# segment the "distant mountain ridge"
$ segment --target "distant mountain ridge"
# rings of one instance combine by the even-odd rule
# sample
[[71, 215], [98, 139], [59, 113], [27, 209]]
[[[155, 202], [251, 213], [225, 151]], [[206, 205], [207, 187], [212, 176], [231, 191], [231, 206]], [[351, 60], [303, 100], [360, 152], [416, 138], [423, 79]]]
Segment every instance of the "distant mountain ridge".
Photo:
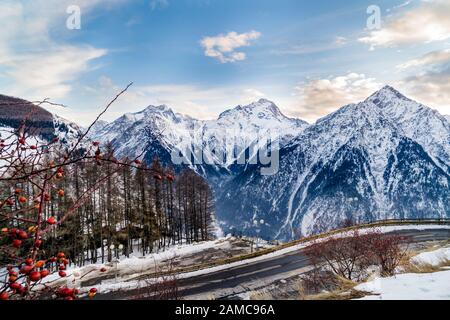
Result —
[[[203, 158], [203, 164], [196, 164], [193, 158], [188, 160], [184, 167], [189, 167], [206, 176], [216, 177], [226, 174], [232, 174], [233, 170], [244, 170], [233, 165], [236, 161], [237, 156], [230, 156], [224, 162], [219, 160], [214, 153], [207, 152], [210, 150], [223, 149], [234, 144], [245, 146], [270, 132], [280, 134], [281, 143], [285, 144], [305, 129], [308, 125], [305, 121], [289, 118], [283, 115], [275, 103], [262, 99], [247, 106], [238, 106], [224, 112], [215, 120], [202, 121], [174, 112], [168, 106], [150, 106], [137, 113], [127, 113], [116, 120], [95, 131], [90, 137], [101, 142], [111, 142], [118, 156], [136, 156], [142, 153], [150, 136], [157, 138], [153, 140], [150, 150], [144, 153], [144, 158], [150, 162], [156, 155], [166, 164], [171, 165], [170, 154], [175, 150], [190, 150], [194, 153], [192, 145], [199, 142], [194, 141], [194, 132], [199, 132], [202, 137], [201, 145], [194, 145], [195, 148], [204, 150]], [[205, 163], [213, 163], [216, 165], [209, 165]]]
[[[356, 223], [393, 218], [450, 218], [450, 119], [426, 106], [408, 98], [392, 87], [386, 86], [361, 102], [344, 106], [312, 124], [285, 116], [273, 102], [263, 99], [245, 106], [239, 106], [223, 112], [216, 120], [202, 121], [175, 112], [167, 106], [150, 106], [139, 112], [126, 114], [111, 122], [99, 122], [92, 129], [88, 138], [104, 143], [111, 142], [119, 157], [141, 155], [149, 163], [156, 156], [166, 165], [178, 170], [189, 167], [209, 180], [215, 192], [217, 217], [225, 232], [241, 232], [270, 239], [288, 240], [338, 227], [345, 221], [351, 220]], [[251, 149], [244, 149], [247, 160], [244, 165], [236, 164], [239, 154], [230, 154], [222, 163], [214, 151], [225, 150], [234, 144], [244, 146], [274, 132], [279, 133], [279, 172], [271, 176], [261, 175], [262, 164], [248, 162], [254, 155]], [[50, 130], [65, 132], [77, 132], [77, 126], [48, 113], [41, 113]], [[181, 165], [173, 163], [172, 153], [178, 150], [190, 150], [194, 156]], [[200, 162], [194, 149], [206, 150]], [[198, 132], [204, 138], [199, 141], [194, 138]], [[0, 121], [12, 121], [6, 115]]]
[[32, 128], [33, 132], [28, 133], [50, 142], [54, 137], [58, 137], [62, 142], [68, 146], [73, 144], [78, 139], [82, 133], [82, 129], [76, 124], [48, 111], [41, 107], [28, 101], [18, 98], [2, 95], [0, 95], [0, 126], [6, 128], [17, 129], [25, 121], [26, 128]]
[[[448, 151], [450, 146], [450, 124], [437, 112], [405, 97], [391, 87], [385, 87], [361, 103], [348, 105], [321, 119], [307, 128], [280, 151], [280, 171], [276, 176], [262, 177], [257, 167], [250, 168], [223, 186], [218, 201], [218, 216], [222, 218], [226, 227], [261, 234], [266, 237], [287, 240], [302, 235], [306, 235], [331, 229], [350, 219], [357, 223], [383, 219], [397, 218], [450, 217], [450, 184]], [[265, 225], [254, 228], [252, 221], [265, 220]]]

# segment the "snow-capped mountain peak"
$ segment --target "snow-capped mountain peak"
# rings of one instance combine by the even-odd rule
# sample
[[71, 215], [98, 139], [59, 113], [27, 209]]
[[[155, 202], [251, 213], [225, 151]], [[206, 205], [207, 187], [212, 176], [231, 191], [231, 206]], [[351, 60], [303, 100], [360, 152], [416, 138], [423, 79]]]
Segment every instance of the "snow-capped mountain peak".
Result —
[[240, 105], [232, 109], [226, 111], [219, 115], [219, 121], [222, 119], [236, 119], [244, 117], [244, 119], [249, 120], [253, 120], [260, 119], [282, 121], [288, 119], [272, 101], [265, 99], [261, 99], [257, 101], [245, 106]]
[[205, 140], [203, 143], [213, 150], [217, 147], [223, 149], [231, 143], [243, 144], [255, 141], [259, 136], [263, 136], [269, 132], [281, 133], [281, 143], [285, 143], [297, 135], [306, 128], [308, 124], [302, 120], [287, 118], [272, 101], [263, 99], [245, 106], [238, 106], [222, 113], [217, 120], [199, 120], [175, 112], [166, 105], [154, 106], [149, 106], [142, 111], [126, 114], [96, 132], [94, 139], [101, 141], [114, 141], [119, 156], [124, 156], [126, 152], [132, 152], [132, 156], [141, 148], [149, 130], [159, 134], [163, 147], [168, 151], [191, 144], [192, 130], [197, 129], [202, 133]]
[[402, 100], [407, 100], [412, 101], [394, 88], [391, 86], [387, 85], [382, 88], [371, 95], [370, 97], [365, 100], [373, 102], [377, 100], [377, 102], [382, 102], [386, 104], [391, 101], [399, 99]]
[[420, 143], [433, 157], [438, 158], [437, 161], [443, 161], [448, 163], [450, 160], [450, 125], [444, 116], [440, 115], [439, 112], [413, 100], [408, 98], [392, 87], [386, 86], [369, 97], [364, 103], [366, 104], [372, 104], [378, 107], [386, 118], [392, 120], [404, 134], [406, 136]]
[[404, 96], [394, 88], [386, 86], [362, 102], [345, 106], [309, 126], [280, 151], [280, 170], [277, 175], [264, 177], [258, 173], [258, 168], [250, 168], [223, 187], [218, 194], [220, 206], [217, 211], [220, 219], [226, 221], [228, 226], [251, 233], [256, 230], [249, 221], [263, 219], [267, 224], [259, 232], [269, 238], [294, 239], [298, 231], [305, 235], [338, 227], [347, 218], [358, 223], [380, 219], [401, 218], [448, 217], [450, 210], [450, 180], [449, 165], [450, 129], [448, 121], [437, 112]]

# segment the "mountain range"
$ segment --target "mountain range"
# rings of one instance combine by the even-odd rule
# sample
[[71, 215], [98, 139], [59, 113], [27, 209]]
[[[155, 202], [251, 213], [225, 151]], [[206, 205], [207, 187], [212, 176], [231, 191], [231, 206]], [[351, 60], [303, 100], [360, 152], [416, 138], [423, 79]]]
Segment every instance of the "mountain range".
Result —
[[[167, 106], [150, 106], [140, 112], [126, 114], [111, 123], [99, 122], [90, 133], [89, 138], [105, 144], [110, 142], [119, 156], [135, 157], [141, 155], [148, 163], [156, 156], [165, 164], [178, 171], [190, 167], [210, 182], [216, 196], [216, 216], [225, 232], [240, 232], [269, 239], [287, 240], [335, 228], [346, 221], [360, 222], [396, 218], [450, 218], [450, 120], [436, 111], [406, 97], [392, 87], [386, 86], [362, 102], [344, 106], [312, 124], [285, 116], [273, 102], [263, 99], [246, 106], [238, 106], [224, 112], [215, 120], [202, 121], [174, 112]], [[272, 146], [271, 153], [279, 155], [279, 168], [275, 175], [263, 175], [261, 169], [267, 166], [255, 161], [259, 141], [274, 134], [278, 137], [277, 144]], [[81, 132], [82, 128], [49, 113], [44, 116], [47, 134], [62, 135], [67, 140]], [[0, 110], [0, 124], [13, 125], [7, 113]], [[173, 152], [183, 155], [183, 163], [174, 163]], [[242, 164], [237, 162], [243, 155], [246, 161]], [[0, 101], [14, 98], [0, 96]], [[202, 159], [199, 158], [198, 150], [203, 150]], [[217, 156], [226, 151], [226, 157]]]

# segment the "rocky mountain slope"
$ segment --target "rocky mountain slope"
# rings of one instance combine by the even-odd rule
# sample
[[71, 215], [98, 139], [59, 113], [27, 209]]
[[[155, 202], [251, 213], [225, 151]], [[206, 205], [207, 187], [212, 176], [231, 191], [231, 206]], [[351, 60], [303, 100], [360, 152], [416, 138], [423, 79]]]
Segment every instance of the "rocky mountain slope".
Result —
[[[449, 167], [450, 127], [445, 118], [435, 111], [405, 97], [391, 87], [385, 87], [361, 103], [345, 106], [310, 126], [280, 151], [280, 172], [274, 176], [260, 176], [258, 166], [253, 166], [227, 183], [218, 199], [218, 215], [224, 222], [224, 226], [259, 234], [268, 238], [289, 239], [335, 228], [348, 219], [358, 222], [397, 218], [450, 217], [450, 184]], [[253, 223], [262, 220], [263, 224]]]
[[[168, 106], [150, 106], [140, 112], [126, 114], [114, 121], [95, 131], [91, 138], [105, 143], [111, 142], [116, 151], [117, 157], [133, 157], [141, 155], [149, 162], [156, 156], [164, 163], [179, 168], [188, 167], [207, 177], [218, 181], [219, 177], [232, 175], [243, 170], [246, 166], [235, 166], [237, 160], [247, 148], [260, 137], [271, 135], [279, 135], [280, 142], [283, 146], [303, 131], [308, 124], [301, 120], [289, 118], [283, 115], [275, 104], [263, 99], [246, 106], [238, 106], [222, 113], [217, 120], [201, 121], [182, 114], [174, 113]], [[176, 151], [183, 160], [183, 164], [173, 163], [171, 154]], [[245, 158], [249, 159], [251, 155], [247, 154]], [[237, 146], [234, 152], [230, 151]], [[226, 152], [226, 156], [220, 155]]]

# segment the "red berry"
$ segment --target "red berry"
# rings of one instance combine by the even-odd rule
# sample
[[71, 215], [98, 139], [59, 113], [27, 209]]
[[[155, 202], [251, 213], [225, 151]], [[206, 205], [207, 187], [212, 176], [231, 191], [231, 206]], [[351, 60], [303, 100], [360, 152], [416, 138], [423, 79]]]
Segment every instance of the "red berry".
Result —
[[25, 143], [25, 138], [21, 137], [23, 138], [19, 138], [18, 142], [20, 142], [18, 143], [24, 145]]
[[20, 273], [22, 274], [26, 274], [30, 273], [33, 269], [33, 267], [31, 266], [26, 266], [28, 265], [24, 266], [20, 269]]
[[100, 272], [105, 272], [108, 270], [106, 268], [102, 267], [100, 270]]
[[41, 279], [41, 275], [40, 272], [34, 271], [29, 274], [29, 278], [32, 282], [36, 282], [40, 280]]
[[44, 278], [49, 275], [49, 271], [45, 269], [40, 271], [41, 278]]
[[26, 265], [31, 266], [33, 264], [33, 260], [31, 258], [27, 258], [25, 261], [25, 263]]
[[36, 150], [37, 148], [37, 146], [33, 145], [31, 146], [30, 147], [31, 150]]
[[65, 297], [72, 296], [74, 292], [74, 289], [70, 289], [65, 287], [66, 288], [60, 288], [58, 292], [58, 295], [62, 296], [60, 297]]
[[14, 282], [10, 284], [10, 288], [14, 290], [20, 290], [21, 286], [22, 287], [20, 283], [16, 282]]
[[21, 230], [17, 232], [17, 235], [19, 239], [27, 239], [28, 237], [27, 233], [25, 231]]
[[60, 265], [62, 266], [59, 266], [59, 270], [63, 270], [61, 271], [66, 270], [66, 267], [64, 265]]
[[97, 293], [97, 289], [95, 288], [91, 288], [89, 292], [92, 293]]
[[58, 191], [58, 196], [60, 197], [64, 197], [65, 193], [65, 191], [61, 189]]
[[13, 244], [12, 242], [13, 247], [18, 248], [20, 248], [22, 243], [22, 241], [18, 239], [13, 240]]
[[54, 217], [50, 217], [47, 219], [47, 223], [51, 225], [53, 225], [57, 222], [56, 221]]
[[26, 203], [27, 202], [27, 198], [22, 196], [18, 198], [19, 202], [22, 203]]
[[16, 188], [18, 189], [15, 189], [15, 194], [17, 195], [21, 193], [22, 193], [22, 190], [20, 188]]
[[22, 295], [24, 295], [27, 290], [27, 288], [22, 286], [18, 289], [18, 293]]
[[56, 255], [58, 256], [56, 257], [61, 259], [65, 257], [65, 256], [64, 252], [60, 252]]
[[135, 162], [135, 164], [140, 165], [141, 163], [141, 161], [137, 159], [133, 162]]
[[4, 301], [9, 299], [9, 294], [6, 292], [4, 292], [0, 294], [0, 300], [3, 300]]
[[65, 296], [65, 300], [71, 301], [75, 299], [71, 296], [67, 296], [66, 298]]
[[37, 248], [41, 247], [42, 244], [42, 240], [36, 240], [35, 243], [35, 247]]
[[67, 273], [66, 275], [66, 272], [62, 271], [58, 271], [60, 272], [58, 273], [60, 277], [66, 277]]

